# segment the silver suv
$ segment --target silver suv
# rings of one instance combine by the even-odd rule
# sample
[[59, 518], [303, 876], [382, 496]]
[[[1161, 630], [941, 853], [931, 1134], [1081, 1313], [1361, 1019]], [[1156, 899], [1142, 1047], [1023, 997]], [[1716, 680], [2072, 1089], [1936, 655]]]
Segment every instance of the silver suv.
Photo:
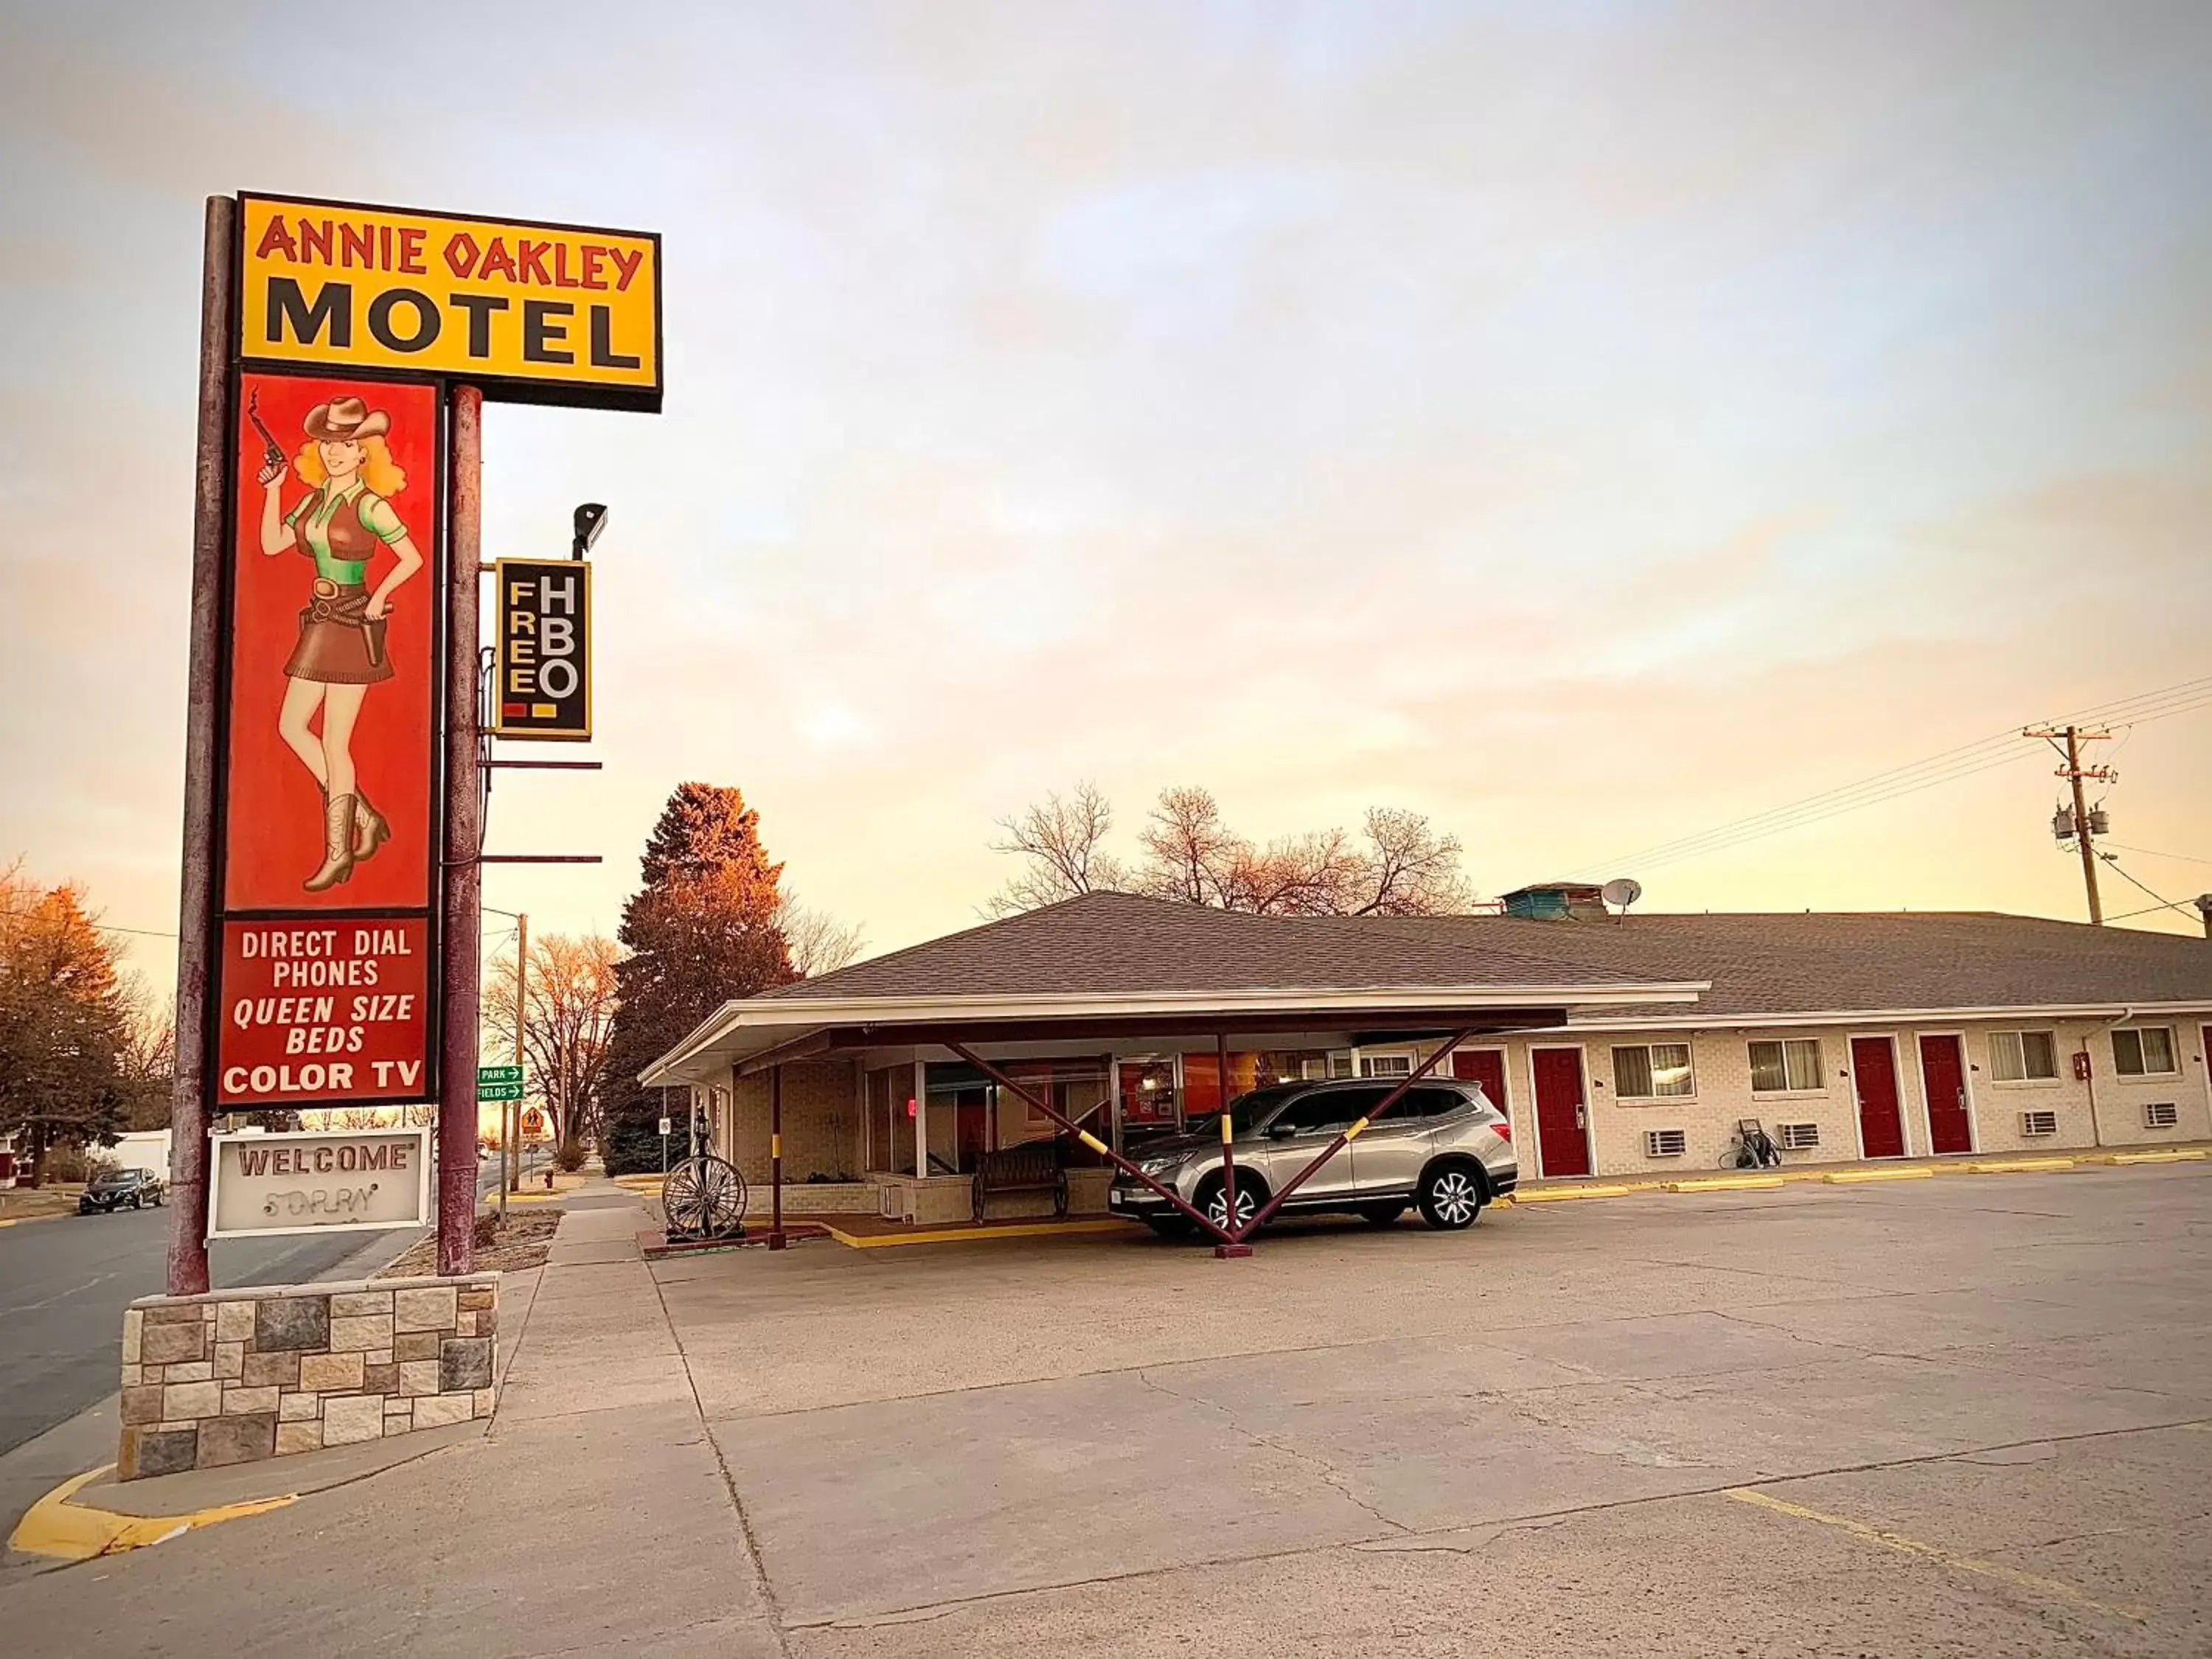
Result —
[[[1470, 1225], [1484, 1205], [1514, 1191], [1518, 1166], [1507, 1120], [1474, 1082], [1436, 1080], [1418, 1084], [1291, 1194], [1279, 1212], [1349, 1212], [1380, 1226], [1390, 1224], [1416, 1203], [1431, 1227], [1449, 1230]], [[1272, 1085], [1231, 1102], [1237, 1226], [1242, 1226], [1338, 1135], [1375, 1109], [1398, 1085], [1384, 1081]], [[1218, 1224], [1228, 1221], [1218, 1117], [1207, 1117], [1201, 1130], [1131, 1151], [1133, 1162]], [[1117, 1175], [1107, 1198], [1111, 1212], [1143, 1220], [1164, 1237], [1188, 1236], [1195, 1225], [1152, 1189], [1124, 1173]]]

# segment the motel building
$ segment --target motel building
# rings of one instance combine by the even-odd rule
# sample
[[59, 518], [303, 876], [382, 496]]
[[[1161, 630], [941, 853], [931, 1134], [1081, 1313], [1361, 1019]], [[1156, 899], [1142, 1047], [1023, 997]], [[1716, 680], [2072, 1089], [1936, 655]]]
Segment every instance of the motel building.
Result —
[[[1523, 1181], [1704, 1172], [1719, 1166], [1743, 1119], [1757, 1119], [1793, 1165], [2163, 1146], [2212, 1139], [2212, 940], [1986, 913], [1607, 915], [1595, 889], [1558, 883], [1508, 894], [1502, 914], [1419, 918], [1252, 916], [1112, 893], [1092, 893], [723, 1006], [643, 1075], [753, 1187], [752, 1216], [767, 1212], [772, 1109], [781, 1119], [785, 1212], [848, 1213], [921, 1225], [969, 1220], [973, 1174], [987, 1152], [1048, 1140], [1067, 1175], [1071, 1214], [1103, 1214], [1112, 1170], [1099, 1156], [955, 1052], [964, 1048], [1126, 1155], [1217, 1109], [1227, 1093], [1297, 1079], [1401, 1079], [1462, 1031], [1437, 1074], [1477, 1080], [1510, 1118]], [[994, 1197], [991, 1218], [1050, 1212], [1052, 1194], [1033, 1190]]]

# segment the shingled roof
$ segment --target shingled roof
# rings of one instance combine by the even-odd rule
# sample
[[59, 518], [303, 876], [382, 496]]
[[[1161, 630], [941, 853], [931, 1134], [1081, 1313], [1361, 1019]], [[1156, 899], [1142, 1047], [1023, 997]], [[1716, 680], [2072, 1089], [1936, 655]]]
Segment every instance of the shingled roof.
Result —
[[1653, 915], [1547, 921], [1489, 915], [1413, 918], [1251, 916], [1114, 893], [1095, 893], [936, 939], [765, 994], [760, 1000], [1236, 991], [1711, 981], [1694, 1006], [1700, 1017], [2212, 1003], [2212, 940], [1991, 913], [1829, 913]]

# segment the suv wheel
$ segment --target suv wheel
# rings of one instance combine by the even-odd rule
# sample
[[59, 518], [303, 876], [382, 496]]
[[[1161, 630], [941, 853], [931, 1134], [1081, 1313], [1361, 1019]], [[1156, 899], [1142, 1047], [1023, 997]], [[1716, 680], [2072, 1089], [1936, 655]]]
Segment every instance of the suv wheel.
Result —
[[1370, 1224], [1379, 1228], [1389, 1226], [1397, 1221], [1407, 1206], [1404, 1202], [1393, 1200], [1371, 1204], [1363, 1206], [1358, 1213]]
[[1480, 1178], [1464, 1164], [1450, 1164], [1432, 1170], [1423, 1180], [1419, 1200], [1421, 1213], [1430, 1227], [1447, 1231], [1464, 1229], [1477, 1220], [1484, 1200]]
[[1197, 1195], [1196, 1207], [1217, 1226], [1235, 1232], [1248, 1225], [1263, 1201], [1257, 1182], [1243, 1178], [1237, 1180], [1236, 1195], [1236, 1217], [1233, 1225], [1228, 1219], [1224, 1184], [1218, 1176], [1206, 1182]]

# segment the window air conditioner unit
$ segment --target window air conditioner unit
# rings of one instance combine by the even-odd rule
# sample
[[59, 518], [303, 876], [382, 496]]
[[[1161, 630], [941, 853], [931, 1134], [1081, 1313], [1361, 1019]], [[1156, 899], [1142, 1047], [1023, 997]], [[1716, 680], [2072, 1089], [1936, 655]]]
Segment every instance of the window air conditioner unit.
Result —
[[1796, 1122], [1779, 1125], [1779, 1146], [1784, 1151], [1806, 1151], [1817, 1149], [1820, 1144], [1819, 1125], [1815, 1122]]
[[2020, 1115], [2020, 1133], [2025, 1138], [2048, 1137], [2057, 1133], [2057, 1121], [2055, 1110], [2046, 1109], [2023, 1110]]
[[2144, 1124], [2147, 1128], [2166, 1129], [2178, 1127], [2178, 1108], [2175, 1103], [2147, 1103], [2144, 1107]]
[[1645, 1131], [1646, 1157], [1654, 1158], [1683, 1157], [1686, 1152], [1686, 1130], [1680, 1128], [1659, 1128]]

